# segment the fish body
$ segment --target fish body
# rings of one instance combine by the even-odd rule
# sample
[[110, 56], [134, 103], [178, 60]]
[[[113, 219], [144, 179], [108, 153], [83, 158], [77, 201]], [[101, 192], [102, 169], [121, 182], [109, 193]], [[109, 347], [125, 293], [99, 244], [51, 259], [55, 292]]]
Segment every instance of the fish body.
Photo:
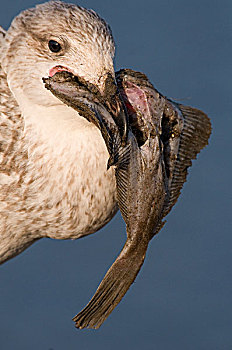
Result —
[[102, 100], [98, 92], [89, 89], [87, 81], [80, 83], [76, 77], [68, 77], [69, 83], [61, 78], [66, 73], [57, 73], [57, 77], [45, 79], [46, 87], [65, 103], [80, 112], [84, 118], [93, 123], [100, 129], [109, 153], [109, 166], [114, 166], [116, 179], [118, 204], [127, 228], [127, 240], [120, 254], [106, 274], [93, 297], [88, 304], [74, 319], [78, 328], [98, 328], [118, 304], [136, 277], [143, 263], [149, 242], [164, 224], [162, 220], [175, 204], [187, 175], [187, 168], [191, 165], [191, 161], [207, 143], [211, 130], [209, 119], [204, 113], [199, 110], [177, 104], [162, 96], [152, 85], [144, 74], [130, 70], [120, 70], [116, 75], [117, 87], [114, 91], [114, 99], [120, 107], [113, 109], [118, 111], [116, 115], [108, 108], [107, 93]]

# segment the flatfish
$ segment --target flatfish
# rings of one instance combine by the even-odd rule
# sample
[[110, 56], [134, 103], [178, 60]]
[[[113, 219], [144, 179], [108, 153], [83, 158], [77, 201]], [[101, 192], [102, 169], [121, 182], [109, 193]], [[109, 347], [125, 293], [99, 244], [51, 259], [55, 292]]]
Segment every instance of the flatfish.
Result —
[[116, 72], [116, 85], [111, 76], [104, 94], [100, 94], [98, 89], [82, 79], [67, 72], [56, 73], [53, 77], [44, 79], [45, 86], [57, 97], [65, 103], [75, 109], [85, 118], [96, 125], [100, 130], [105, 141], [109, 154], [108, 168], [114, 165], [117, 188], [117, 199], [119, 208], [126, 224], [127, 240], [121, 252], [106, 274], [94, 295], [85, 308], [73, 318], [77, 328], [99, 328], [123, 297], [135, 279], [144, 261], [149, 242], [157, 234], [164, 224], [163, 219], [170, 211], [177, 200], [187, 175], [187, 170], [196, 156], [207, 143], [211, 132], [211, 125], [208, 117], [202, 111], [176, 103], [166, 98], [155, 89], [144, 74], [127, 69]]

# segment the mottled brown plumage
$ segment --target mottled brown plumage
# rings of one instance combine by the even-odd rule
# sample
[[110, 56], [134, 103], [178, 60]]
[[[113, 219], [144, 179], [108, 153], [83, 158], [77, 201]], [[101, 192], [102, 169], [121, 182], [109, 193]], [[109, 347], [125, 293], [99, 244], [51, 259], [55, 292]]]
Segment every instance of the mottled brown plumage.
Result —
[[[1, 64], [0, 75], [0, 206], [0, 263], [18, 254], [37, 239], [44, 237], [63, 239], [81, 237], [96, 231], [109, 221], [117, 210], [114, 173], [113, 169], [107, 170], [108, 153], [103, 139], [97, 127], [89, 123], [77, 113], [54, 97], [43, 85], [42, 78], [47, 76], [62, 66], [86, 79], [100, 90], [104, 89], [109, 74], [114, 77], [113, 61], [114, 45], [111, 32], [107, 24], [93, 11], [58, 1], [51, 1], [23, 12], [15, 18], [7, 32], [1, 31], [0, 60]], [[49, 40], [58, 40], [62, 50], [57, 53], [49, 49]]]

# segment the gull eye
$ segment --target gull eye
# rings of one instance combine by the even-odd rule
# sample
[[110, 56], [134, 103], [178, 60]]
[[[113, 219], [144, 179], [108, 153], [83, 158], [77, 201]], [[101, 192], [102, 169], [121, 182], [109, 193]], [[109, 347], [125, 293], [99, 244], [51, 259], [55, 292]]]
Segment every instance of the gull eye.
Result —
[[48, 42], [48, 46], [50, 50], [51, 51], [57, 53], [62, 49], [60, 44], [56, 41], [55, 40], [51, 40]]

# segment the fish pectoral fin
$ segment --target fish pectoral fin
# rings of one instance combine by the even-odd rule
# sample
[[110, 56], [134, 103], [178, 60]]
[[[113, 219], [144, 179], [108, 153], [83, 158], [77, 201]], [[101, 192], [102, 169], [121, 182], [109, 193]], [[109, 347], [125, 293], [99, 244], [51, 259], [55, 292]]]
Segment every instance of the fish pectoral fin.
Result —
[[143, 239], [134, 244], [127, 240], [122, 251], [116, 260], [106, 274], [93, 297], [84, 309], [73, 318], [77, 328], [83, 329], [84, 328], [99, 328], [121, 300], [135, 279], [144, 261], [145, 256], [148, 244], [148, 240]]
[[180, 194], [182, 188], [187, 176], [187, 170], [192, 164], [192, 160], [196, 158], [197, 154], [208, 144], [208, 140], [211, 133], [211, 125], [210, 120], [206, 114], [200, 110], [190, 107], [175, 103], [175, 104], [182, 114], [184, 121], [183, 127], [181, 131], [179, 145], [177, 155], [173, 172], [171, 184], [169, 186], [169, 199], [164, 209], [164, 213], [163, 217], [168, 214], [168, 213], [176, 202]]

